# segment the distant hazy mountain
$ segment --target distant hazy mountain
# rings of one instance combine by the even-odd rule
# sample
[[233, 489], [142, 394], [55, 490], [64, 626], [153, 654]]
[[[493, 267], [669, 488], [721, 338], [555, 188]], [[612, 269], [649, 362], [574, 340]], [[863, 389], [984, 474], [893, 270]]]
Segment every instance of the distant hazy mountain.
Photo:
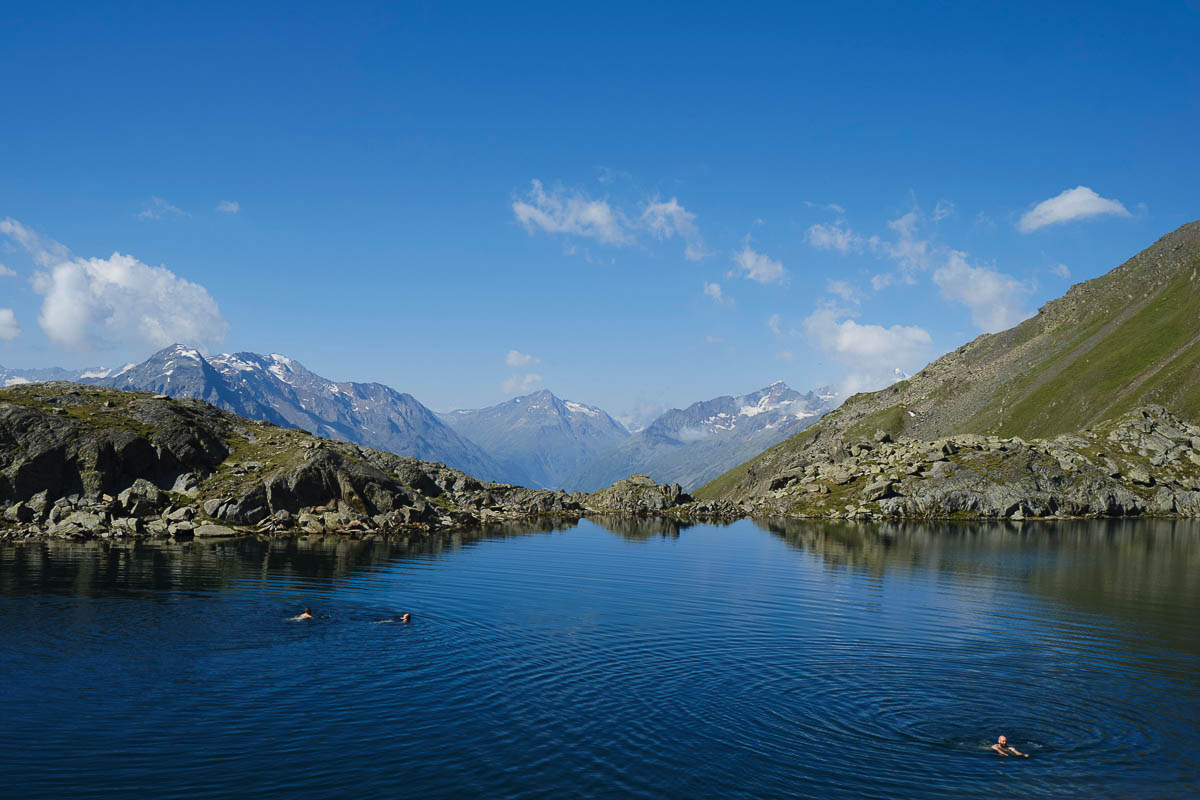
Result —
[[0, 386], [7, 386], [33, 382], [54, 381], [78, 381], [91, 378], [106, 378], [117, 370], [96, 368], [77, 370], [68, 370], [56, 367], [32, 369], [11, 369], [0, 366]]
[[633, 435], [583, 468], [568, 481], [568, 488], [589, 491], [599, 490], [633, 473], [643, 472], [660, 482], [679, 482], [686, 490], [699, 486], [799, 431], [836, 406], [840, 400], [832, 389], [820, 389], [804, 394], [794, 391], [781, 381], [759, 391], [736, 397], [724, 396], [696, 403], [683, 410], [675, 409], [666, 412], [643, 430]]
[[536, 488], [568, 488], [567, 480], [598, 455], [608, 451], [629, 437], [629, 431], [600, 408], [558, 398], [551, 392], [544, 390], [491, 407], [475, 410], [458, 410], [439, 415], [446, 424], [481, 447], [498, 462], [507, 480]]
[[504, 480], [501, 468], [477, 446], [458, 434], [412, 396], [376, 383], [335, 383], [307, 370], [301, 364], [284, 356], [247, 353], [217, 355], [207, 359], [196, 350], [176, 344], [157, 353], [143, 363], [122, 369], [114, 375], [67, 378], [125, 389], [140, 389], [173, 396], [196, 398], [241, 415], [386, 450], [402, 455], [442, 462], [483, 479]]

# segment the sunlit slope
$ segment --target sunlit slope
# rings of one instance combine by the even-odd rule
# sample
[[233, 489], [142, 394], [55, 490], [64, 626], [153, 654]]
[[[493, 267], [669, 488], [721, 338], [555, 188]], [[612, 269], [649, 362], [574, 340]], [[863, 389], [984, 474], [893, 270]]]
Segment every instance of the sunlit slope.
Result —
[[931, 440], [960, 432], [1041, 438], [1082, 429], [1141, 405], [1156, 403], [1188, 419], [1200, 419], [1200, 221], [1183, 226], [1105, 275], [1072, 287], [1064, 296], [1043, 306], [1035, 317], [999, 334], [986, 334], [931, 363], [913, 377], [878, 392], [855, 395], [813, 427], [785, 441], [700, 488], [699, 497], [740, 499], [767, 491], [773, 477], [819, 457], [837, 456], [843, 446], [871, 437], [877, 430]]

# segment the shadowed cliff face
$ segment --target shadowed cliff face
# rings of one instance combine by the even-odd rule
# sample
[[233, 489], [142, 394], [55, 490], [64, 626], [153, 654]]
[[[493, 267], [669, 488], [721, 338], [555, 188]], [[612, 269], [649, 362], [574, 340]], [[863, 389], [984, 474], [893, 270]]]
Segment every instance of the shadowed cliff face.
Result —
[[699, 496], [737, 500], [764, 495], [776, 477], [809, 464], [840, 459], [848, 446], [882, 430], [894, 436], [930, 440], [968, 433], [1008, 437], [1047, 438], [1093, 426], [1150, 403], [1190, 420], [1200, 416], [1200, 332], [1200, 221], [1181, 227], [1104, 276], [1073, 286], [1065, 296], [1044, 305], [1036, 316], [1004, 332], [982, 336], [935, 361], [910, 378], [879, 392], [853, 396], [814, 426], [768, 450], [696, 491]]

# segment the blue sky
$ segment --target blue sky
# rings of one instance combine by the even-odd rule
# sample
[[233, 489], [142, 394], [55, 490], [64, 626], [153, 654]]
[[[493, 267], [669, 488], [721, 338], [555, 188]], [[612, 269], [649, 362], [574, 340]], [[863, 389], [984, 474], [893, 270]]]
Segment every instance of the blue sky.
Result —
[[109, 365], [139, 359], [176, 337], [208, 349], [285, 353], [332, 379], [385, 381], [438, 409], [481, 406], [541, 386], [618, 414], [751, 390], [780, 378], [801, 389], [835, 381], [848, 389], [879, 384], [895, 366], [910, 371], [982, 332], [1011, 324], [1075, 282], [1103, 273], [1173, 228], [1197, 218], [1200, 2], [1016, 5], [990, 10], [963, 4], [567, 4], [420, 4], [203, 5], [192, 8], [79, 4], [73, 10], [5, 7], [0, 70], [6, 77], [0, 128], [0, 362], [11, 367]]

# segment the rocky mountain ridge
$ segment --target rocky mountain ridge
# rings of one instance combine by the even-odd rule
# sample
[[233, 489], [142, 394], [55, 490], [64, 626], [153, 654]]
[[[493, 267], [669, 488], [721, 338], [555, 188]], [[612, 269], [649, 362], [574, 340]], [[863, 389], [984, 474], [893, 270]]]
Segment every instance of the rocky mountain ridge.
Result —
[[775, 479], [805, 467], [842, 458], [846, 446], [882, 429], [892, 436], [931, 440], [962, 434], [1046, 439], [1112, 419], [1142, 405], [1158, 405], [1186, 419], [1200, 418], [1200, 298], [1200, 221], [1182, 226], [1103, 276], [1075, 285], [1062, 297], [1044, 304], [1037, 315], [1008, 330], [981, 336], [931, 363], [910, 378], [873, 393], [855, 395], [810, 428], [774, 446], [697, 490], [699, 496], [740, 501], [766, 495]]

